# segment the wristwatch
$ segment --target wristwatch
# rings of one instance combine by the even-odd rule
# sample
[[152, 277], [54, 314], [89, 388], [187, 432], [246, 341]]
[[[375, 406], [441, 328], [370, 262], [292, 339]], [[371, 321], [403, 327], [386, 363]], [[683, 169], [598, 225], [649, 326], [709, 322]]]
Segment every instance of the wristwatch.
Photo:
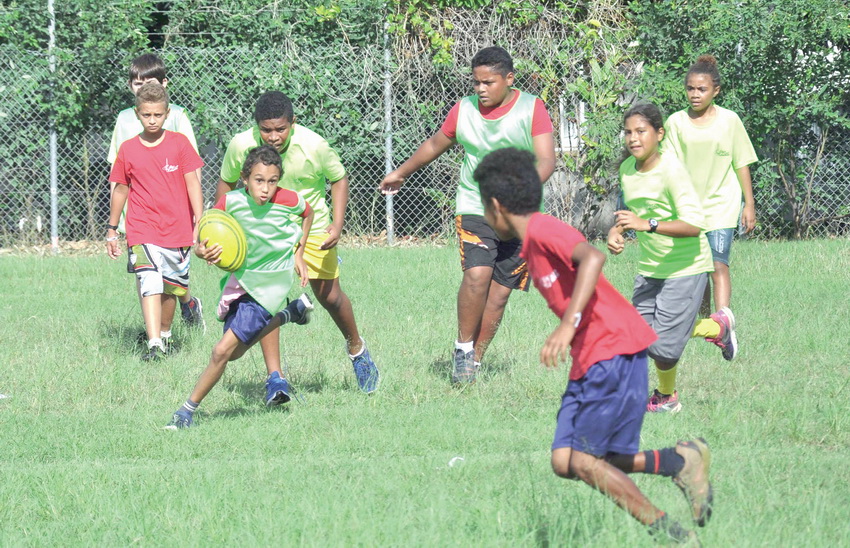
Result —
[[658, 227], [658, 220], [653, 218], [648, 219], [649, 227], [648, 233], [655, 233]]

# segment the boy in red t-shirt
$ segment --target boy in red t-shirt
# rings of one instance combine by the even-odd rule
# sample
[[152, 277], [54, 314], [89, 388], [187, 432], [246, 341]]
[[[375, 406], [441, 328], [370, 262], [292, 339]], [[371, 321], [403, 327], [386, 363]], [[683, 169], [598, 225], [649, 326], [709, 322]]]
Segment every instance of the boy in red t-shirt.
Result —
[[487, 222], [501, 238], [520, 238], [523, 242], [521, 252], [534, 283], [561, 322], [544, 343], [540, 357], [542, 364], [551, 368], [564, 361], [569, 347], [573, 362], [558, 418], [551, 459], [554, 474], [569, 479], [579, 479], [606, 495], [655, 533], [681, 542], [695, 536], [653, 505], [625, 474], [637, 472], [669, 476], [684, 493], [691, 506], [694, 520], [702, 527], [711, 514], [712, 492], [709, 480], [710, 451], [702, 437], [660, 450], [638, 452], [641, 426], [646, 408], [648, 346], [658, 337], [625, 298], [600, 274], [606, 257], [572, 227], [552, 217], [538, 212], [541, 196], [541, 186], [531, 153], [508, 147], [488, 154], [475, 170], [474, 177], [479, 185]]
[[121, 144], [108, 180], [116, 185], [111, 197], [109, 222], [107, 226], [107, 251], [110, 258], [116, 259], [122, 254], [118, 245], [117, 227], [124, 204], [128, 203], [126, 218], [126, 233], [130, 262], [136, 274], [148, 342], [148, 351], [141, 358], [146, 361], [158, 359], [166, 353], [166, 343], [171, 335], [171, 326], [176, 306], [176, 297], [185, 294], [188, 288], [190, 249], [195, 239], [196, 224], [202, 214], [203, 200], [200, 181], [196, 172], [204, 163], [187, 138], [182, 134], [164, 130], [163, 125], [169, 113], [169, 99], [165, 88], [156, 81], [141, 85], [136, 97], [136, 115], [143, 126], [143, 132]]

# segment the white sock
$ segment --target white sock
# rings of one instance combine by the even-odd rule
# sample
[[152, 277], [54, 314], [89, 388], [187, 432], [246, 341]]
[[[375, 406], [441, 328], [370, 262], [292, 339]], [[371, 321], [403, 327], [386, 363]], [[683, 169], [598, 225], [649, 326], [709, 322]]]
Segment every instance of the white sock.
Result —
[[363, 354], [363, 353], [366, 349], [366, 344], [362, 337], [360, 338], [362, 346], [360, 351], [356, 354], [351, 354], [349, 351], [349, 356], [352, 360], [359, 356]]
[[167, 330], [169, 331], [161, 331], [160, 338], [163, 339], [167, 339], [171, 338], [172, 334], [171, 330]]
[[465, 354], [474, 351], [474, 342], [470, 341], [461, 343], [463, 342], [455, 341], [455, 348], [463, 351]]
[[163, 347], [162, 339], [160, 338], [153, 338], [148, 341], [148, 348], [150, 349], [156, 346], [160, 347], [161, 350]]

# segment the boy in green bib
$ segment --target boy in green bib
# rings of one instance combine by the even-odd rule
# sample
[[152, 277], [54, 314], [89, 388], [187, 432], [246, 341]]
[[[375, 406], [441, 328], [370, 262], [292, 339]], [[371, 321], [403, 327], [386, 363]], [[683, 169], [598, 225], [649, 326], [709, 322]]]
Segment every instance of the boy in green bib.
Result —
[[456, 225], [459, 241], [463, 278], [457, 297], [458, 335], [455, 343], [452, 381], [457, 384], [474, 382], [484, 353], [497, 330], [512, 289], [528, 291], [528, 275], [525, 262], [519, 255], [521, 243], [518, 239], [502, 240], [484, 220], [484, 210], [477, 182], [473, 179], [473, 172], [483, 158], [492, 151], [509, 147], [532, 152], [536, 160], [536, 170], [542, 183], [554, 172], [555, 159], [553, 126], [542, 100], [513, 87], [514, 79], [513, 60], [506, 50], [495, 46], [482, 49], [471, 59], [474, 95], [463, 98], [452, 108], [440, 130], [423, 143], [411, 157], [382, 181], [378, 188], [385, 194], [396, 194], [409, 176], [434, 160], [458, 142], [465, 149], [456, 200]]
[[[208, 366], [201, 375], [188, 400], [174, 414], [168, 429], [188, 428], [193, 425], [193, 415], [198, 406], [221, 377], [228, 362], [239, 358], [259, 340], [268, 373], [265, 404], [270, 407], [290, 401], [290, 387], [280, 368], [279, 326], [289, 322], [307, 324], [313, 306], [305, 294], [288, 305], [285, 299], [291, 287], [293, 269], [298, 274], [302, 288], [308, 284], [308, 273], [304, 258], [304, 249], [313, 219], [313, 209], [297, 192], [277, 187], [281, 172], [281, 158], [274, 147], [267, 145], [252, 150], [246, 158], [242, 173], [245, 188], [229, 192], [220, 198], [214, 207], [232, 215], [242, 228], [246, 236], [248, 253], [242, 267], [222, 279], [222, 292], [217, 313], [218, 319], [224, 322], [224, 334], [213, 349]], [[218, 262], [222, 249], [219, 244], [209, 247], [205, 239], [196, 246], [195, 255], [211, 263]], [[301, 218], [300, 225], [292, 219]]]

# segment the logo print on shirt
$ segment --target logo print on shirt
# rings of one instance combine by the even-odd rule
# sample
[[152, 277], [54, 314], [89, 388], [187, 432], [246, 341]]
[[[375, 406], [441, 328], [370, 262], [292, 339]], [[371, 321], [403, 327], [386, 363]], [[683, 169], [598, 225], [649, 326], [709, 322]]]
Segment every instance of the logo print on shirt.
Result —
[[551, 273], [536, 280], [537, 286], [548, 289], [552, 287], [555, 283], [559, 277], [559, 273], [554, 269]]
[[716, 152], [716, 154], [717, 156], [726, 157], [731, 155], [732, 154], [728, 151], [720, 149], [719, 148]]
[[177, 171], [179, 167], [178, 165], [172, 165], [168, 163], [168, 159], [166, 157], [164, 168], [163, 166], [163, 171], [169, 173]]

